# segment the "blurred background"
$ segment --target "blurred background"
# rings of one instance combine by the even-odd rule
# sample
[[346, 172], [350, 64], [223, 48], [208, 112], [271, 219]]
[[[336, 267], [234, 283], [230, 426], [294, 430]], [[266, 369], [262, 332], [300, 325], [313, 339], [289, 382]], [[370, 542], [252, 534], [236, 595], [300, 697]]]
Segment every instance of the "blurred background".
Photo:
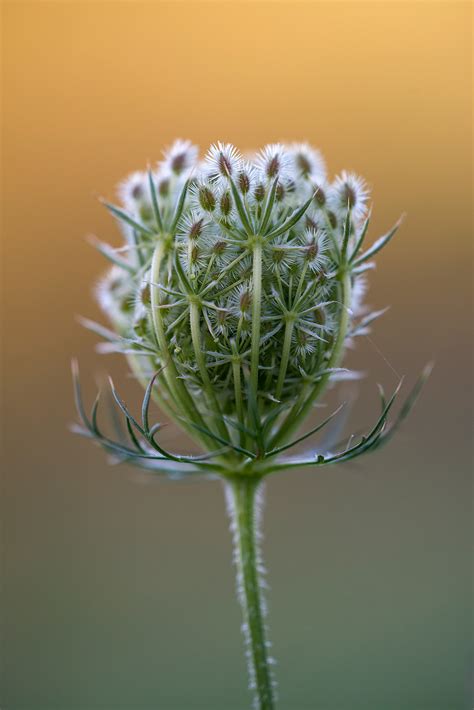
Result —
[[[379, 257], [368, 300], [375, 308], [391, 305], [370, 340], [362, 339], [346, 363], [367, 373], [351, 416], [352, 430], [371, 423], [378, 409], [376, 382], [392, 388], [403, 373], [408, 387], [431, 357], [437, 364], [420, 402], [394, 443], [355, 464], [277, 476], [268, 484], [264, 552], [269, 569], [271, 632], [278, 669], [281, 710], [459, 710], [471, 707], [470, 562], [471, 246], [471, 4], [466, 2], [221, 2], [3, 2], [3, 417], [2, 536], [3, 567], [1, 708], [5, 710], [238, 710], [249, 707], [228, 527], [218, 482], [182, 483], [154, 481], [126, 466], [108, 466], [105, 454], [67, 431], [75, 417], [70, 376], [71, 355], [79, 358], [87, 398], [93, 397], [97, 376], [111, 371], [129, 403], [138, 404], [142, 394], [119, 357], [95, 354], [96, 337], [77, 325], [76, 314], [101, 319], [91, 291], [106, 263], [83, 239], [89, 232], [116, 243], [119, 231], [96, 197], [114, 198], [115, 185], [126, 173], [155, 161], [175, 137], [190, 138], [204, 149], [214, 140], [232, 141], [244, 150], [279, 140], [308, 140], [324, 152], [331, 174], [348, 167], [362, 173], [374, 189], [374, 240], [406, 210], [407, 218], [397, 237]], [[168, 446], [184, 446], [172, 427], [166, 433]]]

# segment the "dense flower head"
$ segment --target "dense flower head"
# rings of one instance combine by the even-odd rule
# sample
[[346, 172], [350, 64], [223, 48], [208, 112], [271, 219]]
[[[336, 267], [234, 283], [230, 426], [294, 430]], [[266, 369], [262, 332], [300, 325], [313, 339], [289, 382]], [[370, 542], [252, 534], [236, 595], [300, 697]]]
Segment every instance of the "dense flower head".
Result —
[[[178, 140], [165, 151], [156, 169], [133, 173], [118, 186], [120, 206], [104, 203], [120, 223], [125, 243], [116, 249], [93, 238], [93, 243], [113, 265], [96, 286], [95, 294], [113, 329], [83, 319], [85, 325], [103, 337], [99, 351], [124, 353], [135, 376], [145, 388], [140, 413], [126, 405], [110, 380], [112, 397], [126, 424], [123, 429], [113, 407], [109, 423], [114, 439], [102, 427], [98, 395], [88, 416], [82, 397], [77, 363], [73, 364], [76, 404], [82, 424], [74, 430], [96, 441], [118, 461], [127, 461], [158, 474], [176, 478], [199, 475], [222, 477], [225, 483], [235, 547], [239, 597], [244, 613], [243, 629], [248, 647], [250, 686], [256, 690], [254, 707], [273, 708], [274, 684], [265, 625], [266, 608], [261, 595], [262, 562], [257, 541], [261, 479], [278, 471], [340, 463], [377, 449], [391, 437], [412, 407], [432, 366], [426, 368], [391, 424], [387, 420], [401, 384], [389, 398], [380, 386], [381, 413], [369, 432], [335, 444], [333, 431], [305, 454], [287, 456], [288, 450], [319, 433], [340, 413], [343, 404], [303, 434], [297, 432], [331, 381], [358, 375], [340, 367], [344, 353], [358, 335], [368, 334], [371, 323], [385, 311], [370, 312], [364, 301], [373, 257], [390, 241], [400, 223], [365, 249], [365, 241], [370, 219], [369, 190], [364, 179], [346, 170], [331, 180], [320, 152], [306, 143], [271, 143], [254, 154], [242, 154], [234, 145], [214, 142], [201, 161], [198, 149], [190, 141]], [[150, 421], [150, 403], [152, 399], [198, 443], [203, 453], [187, 455], [165, 449], [159, 435], [162, 424]]]
[[321, 153], [307, 144], [269, 144], [253, 155], [243, 154], [233, 145], [215, 142], [201, 161], [197, 147], [181, 139], [169, 147], [155, 170], [132, 173], [119, 187], [120, 206], [107, 205], [120, 222], [127, 243], [117, 251], [103, 245], [99, 248], [114, 264], [96, 288], [97, 297], [116, 334], [100, 329], [110, 341], [107, 349], [126, 353], [133, 371], [142, 382], [160, 369], [160, 404], [179, 421], [187, 416], [195, 422], [211, 422], [217, 437], [242, 439], [242, 431], [271, 429], [284, 417], [302, 418], [331, 379], [341, 378], [340, 364], [345, 347], [358, 333], [365, 333], [371, 319], [361, 301], [366, 289], [364, 272], [373, 264], [368, 260], [383, 244], [360, 254], [369, 220], [368, 199], [370, 193], [363, 178], [345, 171], [330, 181]]

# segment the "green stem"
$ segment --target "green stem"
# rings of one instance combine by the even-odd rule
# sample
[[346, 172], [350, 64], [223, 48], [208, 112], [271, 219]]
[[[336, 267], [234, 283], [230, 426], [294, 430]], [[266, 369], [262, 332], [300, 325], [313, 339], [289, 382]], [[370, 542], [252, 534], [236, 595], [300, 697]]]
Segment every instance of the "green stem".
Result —
[[200, 306], [195, 302], [190, 302], [190, 324], [192, 340], [196, 361], [198, 365], [203, 385], [203, 389], [209, 404], [210, 408], [213, 413], [212, 417], [217, 431], [224, 439], [229, 439], [230, 437], [226, 424], [222, 417], [219, 404], [209, 377], [201, 341]]
[[307, 270], [308, 266], [308, 262], [306, 260], [303, 267], [303, 268], [301, 272], [300, 278], [295, 296], [292, 303], [292, 307], [295, 307], [301, 295], [301, 292], [303, 288]]
[[[235, 397], [237, 418], [240, 425], [244, 426], [243, 402], [242, 399], [241, 369], [240, 360], [236, 360], [235, 355], [232, 360], [232, 368], [234, 387], [234, 391]], [[245, 443], [244, 431], [239, 431], [239, 438], [240, 444], [242, 447]]]
[[276, 399], [280, 399], [282, 392], [286, 374], [288, 365], [291, 347], [291, 342], [294, 326], [294, 318], [287, 318], [285, 329], [283, 348], [282, 353], [279, 374], [275, 394]]
[[[161, 301], [159, 285], [161, 266], [166, 250], [164, 238], [160, 236], [152, 258], [151, 273], [151, 285], [150, 290], [152, 319], [153, 329], [160, 352], [160, 358], [163, 368], [163, 373], [170, 392], [178, 407], [187, 418], [205, 429], [205, 423], [200, 413], [197, 409], [181, 379], [169, 351], [160, 307]], [[203, 442], [209, 448], [215, 448], [215, 443], [206, 436], [199, 435]]]
[[250, 385], [253, 391], [254, 402], [257, 402], [258, 380], [258, 369], [260, 353], [261, 306], [262, 294], [262, 245], [260, 239], [254, 244], [253, 255], [252, 290], [252, 319], [251, 352]]
[[[284, 422], [271, 443], [272, 448], [288, 439], [288, 436], [293, 433], [308, 414], [317, 398], [324, 390], [329, 380], [331, 373], [327, 371], [316, 383], [312, 388], [304, 403], [300, 406], [297, 404], [293, 406]], [[341, 302], [340, 319], [337, 333], [337, 337], [333, 347], [331, 355], [325, 369], [330, 370], [338, 366], [342, 358], [344, 348], [344, 344], [347, 333], [350, 318], [349, 311], [351, 300], [351, 278], [350, 271], [346, 270], [341, 276]]]
[[158, 242], [153, 255], [151, 269], [151, 284], [150, 291], [152, 320], [154, 332], [160, 352], [164, 375], [170, 391], [173, 395], [176, 402], [180, 404], [186, 412], [189, 409], [186, 395], [169, 351], [160, 307], [161, 303], [161, 297], [159, 288], [161, 265], [166, 252], [165, 243], [164, 238], [159, 238]]
[[244, 619], [243, 625], [249, 665], [250, 686], [255, 692], [255, 710], [275, 710], [275, 692], [268, 649], [269, 645], [266, 636], [264, 601], [262, 597], [262, 562], [259, 547], [259, 504], [258, 497], [261, 491], [261, 482], [258, 476], [243, 476], [227, 481], [226, 486], [226, 494], [234, 544], [234, 557], [237, 570], [237, 588]]

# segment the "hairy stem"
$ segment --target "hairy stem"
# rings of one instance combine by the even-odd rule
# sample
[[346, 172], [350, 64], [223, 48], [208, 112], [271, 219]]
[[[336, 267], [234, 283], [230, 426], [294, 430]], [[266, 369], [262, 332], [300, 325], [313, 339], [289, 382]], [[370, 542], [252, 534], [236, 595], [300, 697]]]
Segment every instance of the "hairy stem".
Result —
[[[178, 374], [176, 367], [169, 351], [160, 308], [161, 300], [159, 285], [161, 265], [166, 252], [164, 239], [160, 237], [152, 257], [150, 288], [152, 322], [153, 328], [160, 354], [164, 376], [170, 393], [175, 401], [177, 409], [181, 409], [182, 413], [190, 420], [205, 428], [205, 423]], [[209, 449], [215, 448], [215, 443], [206, 436], [198, 436]]]
[[265, 620], [266, 610], [262, 592], [263, 582], [263, 567], [259, 545], [259, 530], [261, 483], [259, 478], [252, 476], [236, 478], [226, 483], [226, 496], [234, 545], [234, 559], [237, 570], [237, 590], [244, 617], [243, 627], [245, 639], [251, 689], [255, 692], [255, 710], [275, 710], [275, 689], [269, 654]]

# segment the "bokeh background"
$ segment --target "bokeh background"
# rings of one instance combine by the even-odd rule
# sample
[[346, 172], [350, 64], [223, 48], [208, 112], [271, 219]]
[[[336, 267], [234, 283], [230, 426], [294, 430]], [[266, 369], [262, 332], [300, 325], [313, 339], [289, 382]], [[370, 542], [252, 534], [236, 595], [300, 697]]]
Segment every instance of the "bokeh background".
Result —
[[[95, 337], [76, 324], [76, 314], [100, 318], [90, 290], [105, 264], [83, 239], [88, 232], [116, 242], [118, 229], [95, 198], [114, 195], [115, 184], [128, 172], [160, 158], [160, 150], [176, 137], [190, 138], [204, 147], [219, 138], [249, 149], [276, 140], [308, 140], [323, 149], [331, 172], [355, 168], [374, 186], [374, 239], [406, 210], [407, 220], [371, 275], [370, 304], [393, 307], [346, 362], [367, 372], [349, 423], [354, 429], [371, 422], [378, 407], [376, 381], [393, 388], [400, 372], [412, 383], [426, 361], [434, 357], [437, 367], [415, 411], [394, 444], [356, 464], [279, 476], [269, 483], [265, 521], [265, 554], [270, 572], [270, 611], [282, 710], [458, 710], [471, 707], [470, 471], [471, 167], [471, 4], [459, 2], [247, 2], [37, 2], [3, 2], [3, 280], [2, 675], [0, 706], [5, 710], [241, 710], [249, 705], [222, 491], [217, 482], [179, 483], [150, 481], [130, 468], [109, 466], [103, 453], [67, 432], [74, 415], [69, 366], [71, 355], [79, 357], [88, 398], [100, 373], [112, 372], [131, 403], [142, 396], [119, 357], [94, 354]], [[171, 427], [166, 443], [183, 446]]]

